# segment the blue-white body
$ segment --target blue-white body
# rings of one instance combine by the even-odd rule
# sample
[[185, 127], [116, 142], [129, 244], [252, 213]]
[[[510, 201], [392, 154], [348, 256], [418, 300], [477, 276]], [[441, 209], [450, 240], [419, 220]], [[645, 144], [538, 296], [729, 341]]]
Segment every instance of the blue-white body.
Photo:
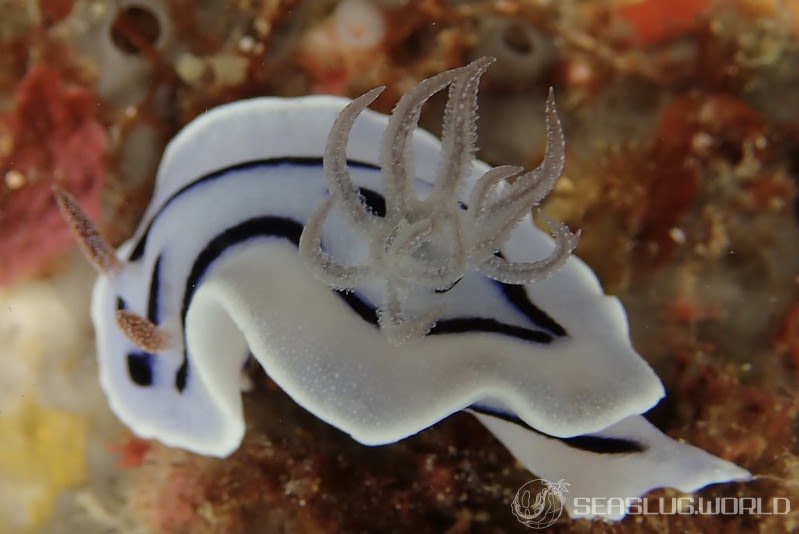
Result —
[[[570, 499], [580, 496], [638, 496], [654, 487], [671, 486], [690, 492], [709, 483], [748, 478], [747, 472], [695, 448], [670, 440], [641, 417], [665, 394], [659, 380], [630, 344], [625, 314], [618, 300], [604, 295], [593, 272], [573, 256], [554, 275], [529, 285], [509, 286], [472, 271], [444, 294], [430, 295], [429, 300], [446, 300], [446, 310], [428, 336], [398, 346], [388, 343], [377, 325], [376, 309], [383, 298], [381, 284], [364, 283], [351, 292], [334, 291], [317, 279], [296, 248], [303, 226], [329, 194], [321, 162], [331, 125], [349, 100], [329, 96], [292, 99], [265, 98], [239, 102], [211, 110], [190, 124], [171, 142], [162, 160], [152, 202], [134, 236], [117, 251], [125, 267], [113, 277], [100, 277], [94, 292], [92, 314], [96, 328], [101, 382], [115, 413], [137, 434], [203, 454], [226, 456], [238, 448], [245, 430], [239, 387], [242, 365], [253, 356], [272, 379], [303, 407], [367, 445], [391, 443], [420, 431], [458, 410], [469, 409], [532, 471], [547, 479], [566, 479], [571, 485], [565, 507], [574, 514]], [[372, 209], [378, 212], [385, 190], [377, 162], [387, 117], [368, 110], [356, 120], [347, 150], [353, 180]], [[152, 355], [137, 347], [119, 329], [112, 318], [119, 308], [147, 317], [170, 337], [169, 348]], [[367, 254], [366, 246], [335, 209], [324, 226], [322, 247], [345, 263], [356, 263]], [[511, 261], [532, 260], [548, 254], [554, 244], [525, 217], [500, 252]], [[441, 144], [432, 135], [419, 130], [412, 135], [416, 192], [423, 197], [433, 186], [429, 180], [439, 162]], [[476, 161], [467, 184], [472, 185], [489, 167]], [[421, 295], [410, 305], [424, 307], [427, 297]], [[591, 433], [596, 439], [573, 439]]]

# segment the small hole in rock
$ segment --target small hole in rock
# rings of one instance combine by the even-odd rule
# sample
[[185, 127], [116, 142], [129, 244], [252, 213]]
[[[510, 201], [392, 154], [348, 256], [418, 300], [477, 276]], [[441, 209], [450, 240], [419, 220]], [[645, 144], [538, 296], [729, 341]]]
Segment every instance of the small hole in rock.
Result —
[[533, 43], [526, 26], [520, 23], [511, 23], [504, 31], [502, 35], [503, 42], [511, 50], [519, 54], [530, 54], [533, 50]]
[[149, 10], [140, 6], [129, 6], [120, 10], [111, 27], [111, 40], [117, 48], [126, 53], [135, 54], [141, 54], [142, 44], [154, 46], [157, 42], [160, 35], [160, 25], [156, 16]]

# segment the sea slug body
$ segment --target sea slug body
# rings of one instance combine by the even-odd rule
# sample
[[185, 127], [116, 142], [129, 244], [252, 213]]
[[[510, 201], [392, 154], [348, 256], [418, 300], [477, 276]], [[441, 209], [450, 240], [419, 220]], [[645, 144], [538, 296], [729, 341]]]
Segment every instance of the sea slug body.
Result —
[[[574, 497], [635, 497], [662, 485], [690, 492], [711, 483], [750, 478], [747, 471], [695, 448], [669, 439], [641, 416], [665, 394], [659, 379], [630, 344], [625, 312], [617, 299], [605, 295], [592, 271], [571, 253], [578, 237], [564, 225], [549, 220], [554, 239], [534, 227], [530, 212], [551, 190], [562, 169], [566, 150], [552, 95], [547, 103], [547, 153], [540, 167], [528, 173], [513, 167], [492, 168], [474, 159], [477, 88], [490, 60], [483, 59], [425, 80], [398, 103], [391, 118], [365, 109], [378, 91], [352, 101], [337, 97], [261, 98], [236, 102], [211, 110], [192, 122], [169, 144], [161, 163], [153, 198], [134, 237], [113, 252], [65, 191], [56, 190], [57, 200], [89, 258], [101, 272], [93, 294], [92, 315], [96, 330], [101, 383], [115, 413], [138, 435], [206, 455], [227, 456], [239, 447], [244, 431], [239, 374], [250, 356], [300, 405], [365, 445], [387, 444], [414, 434], [455, 412], [468, 409], [537, 476], [570, 482], [565, 507], [572, 516], [587, 515], [573, 506]], [[421, 107], [432, 94], [449, 89], [442, 142], [416, 127]], [[625, 514], [615, 509], [605, 519], [618, 519]], [[512, 186], [503, 179], [517, 176]]]

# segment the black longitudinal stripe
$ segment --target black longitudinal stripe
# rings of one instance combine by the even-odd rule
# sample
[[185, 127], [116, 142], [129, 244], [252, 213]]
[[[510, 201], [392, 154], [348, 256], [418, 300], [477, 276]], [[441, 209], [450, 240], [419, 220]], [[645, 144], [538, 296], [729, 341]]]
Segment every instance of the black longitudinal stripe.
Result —
[[[136, 261], [142, 257], [152, 227], [155, 222], [168, 206], [184, 193], [201, 184], [221, 178], [228, 174], [236, 171], [260, 167], [271, 167], [283, 165], [305, 166], [307, 167], [322, 166], [322, 157], [309, 157], [289, 156], [285, 157], [253, 160], [242, 162], [213, 171], [202, 176], [187, 184], [177, 191], [164, 202], [150, 220], [144, 232], [132, 250], [129, 256], [129, 261]], [[347, 160], [348, 166], [355, 168], [379, 170], [379, 166], [369, 163], [356, 160]], [[381, 203], [374, 198], [374, 202], [370, 202], [370, 197], [369, 193], [373, 193], [382, 199], [381, 195], [364, 189], [361, 193], [374, 212], [378, 213]], [[383, 199], [382, 204], [382, 213], [385, 214], [385, 202]]]
[[[252, 218], [227, 229], [213, 238], [198, 255], [193, 264], [186, 281], [181, 311], [181, 324], [185, 334], [185, 319], [193, 296], [203, 277], [213, 262], [221, 256], [227, 248], [257, 237], [275, 237], [287, 239], [298, 246], [303, 225], [288, 218], [267, 216], [263, 217]], [[188, 377], [189, 366], [186, 341], [184, 338], [184, 348], [183, 361], [177, 372], [175, 380], [175, 387], [180, 393], [185, 389]]]
[[149, 290], [148, 303], [147, 318], [156, 325], [160, 323], [159, 316], [160, 284], [160, 269], [163, 256], [161, 253], [157, 258], [152, 271]]
[[532, 427], [519, 418], [505, 412], [478, 405], [473, 405], [468, 408], [475, 412], [507, 421], [547, 438], [559, 441], [569, 447], [597, 454], [624, 454], [641, 453], [647, 451], [647, 445], [634, 440], [623, 438], [604, 437], [596, 435], [586, 435], [564, 438], [553, 436], [542, 432]]
[[430, 331], [428, 335], [453, 334], [471, 332], [480, 332], [495, 333], [513, 337], [527, 341], [539, 343], [551, 343], [555, 338], [547, 332], [511, 325], [490, 318], [472, 317], [459, 317], [455, 318], [439, 320]]
[[378, 318], [377, 309], [366, 302], [353, 292], [349, 292], [338, 291], [336, 292], [348, 306], [366, 322], [376, 327], [379, 325]]
[[[538, 326], [547, 330], [555, 336], [560, 337], [568, 336], [566, 329], [530, 300], [524, 285], [516, 285], [499, 282], [495, 282], [499, 287], [505, 297], [516, 309], [522, 313], [532, 322]], [[495, 255], [504, 259], [505, 255], [500, 251], [495, 253]]]
[[[459, 317], [439, 320], [427, 335], [438, 335], [477, 332], [496, 333], [514, 337], [524, 340], [539, 343], [551, 343], [554, 338], [549, 333], [502, 323], [494, 319], [475, 317]], [[366, 302], [354, 292], [338, 292], [338, 294], [352, 310], [365, 321], [378, 327], [378, 317], [376, 308]]]
[[528, 318], [535, 325], [548, 331], [555, 337], [564, 337], [569, 335], [566, 329], [530, 300], [524, 285], [515, 285], [498, 282], [493, 282], [498, 286], [505, 297], [514, 307]]

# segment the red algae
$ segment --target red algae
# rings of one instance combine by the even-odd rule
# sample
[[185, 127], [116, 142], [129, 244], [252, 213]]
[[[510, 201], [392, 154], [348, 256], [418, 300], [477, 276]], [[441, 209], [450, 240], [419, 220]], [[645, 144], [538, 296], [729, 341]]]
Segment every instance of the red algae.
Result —
[[[615, 232], [628, 235], [635, 255], [630, 264], [642, 267], [644, 272], [664, 266], [673, 258], [676, 251], [686, 244], [718, 252], [722, 244], [717, 234], [725, 229], [717, 213], [728, 208], [774, 211], [789, 203], [795, 191], [784, 170], [773, 167], [776, 156], [774, 135], [763, 116], [744, 101], [728, 94], [691, 92], [676, 95], [661, 109], [650, 137], [642, 142], [616, 147], [601, 165], [602, 194], [587, 211], [591, 224], [601, 224], [595, 217], [606, 217], [614, 213], [617, 219]], [[597, 246], [587, 243], [582, 250], [592, 252]]]
[[59, 22], [65, 19], [70, 13], [74, 6], [75, 0], [38, 0], [38, 6], [41, 14], [46, 24], [51, 24]]
[[618, 9], [618, 16], [630, 25], [632, 34], [631, 38], [632, 42], [638, 45], [654, 45], [679, 37], [697, 29], [701, 17], [707, 14], [711, 5], [711, 0], [639, 0], [630, 2], [624, 2]]
[[[758, 386], [743, 385], [733, 371], [695, 360], [695, 355], [685, 352], [679, 352], [672, 363], [672, 376], [668, 378], [673, 398], [668, 401], [672, 406], [675, 420], [671, 423], [677, 430], [678, 437], [690, 437], [691, 442], [697, 446], [731, 461], [748, 466], [756, 473], [768, 467], [773, 458], [771, 451], [783, 449], [791, 444], [793, 437], [792, 427], [797, 415], [798, 404], [788, 396], [780, 395]], [[736, 417], [732, 424], [720, 424], [729, 418], [729, 413], [735, 413]], [[682, 399], [691, 399], [691, 403], [682, 402]]]
[[3, 149], [0, 153], [0, 175], [5, 176], [5, 183], [0, 186], [0, 256], [4, 260], [0, 266], [0, 284], [7, 284], [18, 278], [39, 273], [52, 260], [74, 245], [70, 235], [52, 199], [50, 188], [56, 182], [71, 192], [93, 218], [99, 214], [99, 195], [106, 172], [105, 155], [108, 143], [106, 130], [98, 119], [98, 102], [92, 90], [70, 84], [54, 70], [44, 67], [34, 67], [16, 88], [13, 110], [0, 118], [0, 127]]
[[117, 456], [116, 466], [122, 469], [131, 469], [141, 466], [144, 462], [152, 444], [148, 441], [134, 436], [132, 436], [119, 443], [109, 444], [108, 449]]

